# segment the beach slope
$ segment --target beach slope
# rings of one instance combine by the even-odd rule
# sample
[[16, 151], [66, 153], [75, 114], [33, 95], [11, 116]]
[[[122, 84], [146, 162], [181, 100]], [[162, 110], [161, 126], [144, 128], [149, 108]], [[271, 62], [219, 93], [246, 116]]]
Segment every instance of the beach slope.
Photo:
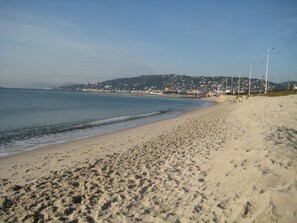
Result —
[[241, 103], [233, 103], [223, 102], [211, 107], [190, 112], [179, 117], [107, 135], [54, 146], [0, 159], [0, 184], [1, 188], [0, 219], [5, 222], [297, 222], [297, 95], [271, 98], [265, 97], [253, 97]]

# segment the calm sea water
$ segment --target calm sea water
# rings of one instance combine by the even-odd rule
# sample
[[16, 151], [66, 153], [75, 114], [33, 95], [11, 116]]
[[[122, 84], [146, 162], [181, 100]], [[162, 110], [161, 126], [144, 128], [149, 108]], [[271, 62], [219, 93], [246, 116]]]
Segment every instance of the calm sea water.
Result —
[[154, 97], [142, 97], [106, 95], [75, 92], [56, 91], [46, 90], [12, 89], [2, 89], [0, 91], [0, 156], [4, 156], [40, 147], [44, 145], [58, 143], [74, 139], [82, 138], [111, 132], [175, 116], [186, 110], [201, 107], [209, 106], [210, 102], [190, 99], [177, 99]]

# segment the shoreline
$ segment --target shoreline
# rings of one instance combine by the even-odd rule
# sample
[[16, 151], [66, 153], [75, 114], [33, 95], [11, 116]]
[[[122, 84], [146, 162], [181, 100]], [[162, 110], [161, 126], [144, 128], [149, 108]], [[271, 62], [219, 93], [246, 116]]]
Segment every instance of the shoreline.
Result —
[[[83, 138], [73, 139], [64, 142], [60, 142], [42, 146], [18, 153], [0, 157], [0, 178], [6, 178], [2, 176], [4, 167], [13, 166], [20, 163], [29, 163], [32, 158], [38, 157], [42, 157], [54, 154], [65, 153], [63, 152], [69, 153], [68, 148], [72, 148], [76, 149], [86, 147], [95, 143], [97, 144], [101, 142], [112, 141], [113, 138], [122, 138], [129, 137], [129, 135], [134, 135], [138, 132], [148, 131], [153, 131], [155, 128], [155, 126], [159, 126], [168, 123], [177, 119], [189, 116], [193, 113], [207, 112], [208, 109], [219, 105], [217, 101], [207, 100], [213, 104], [206, 107], [195, 108], [188, 110], [184, 111], [176, 116], [141, 124], [139, 125], [122, 129], [116, 130], [112, 132], [105, 133], [98, 135], [88, 136]], [[104, 157], [107, 154], [117, 152], [118, 149], [110, 151], [100, 151]], [[122, 137], [123, 134], [125, 137]]]
[[280, 98], [254, 97], [237, 104], [225, 102], [201, 109], [188, 112], [177, 117], [101, 136], [69, 143], [51, 148], [36, 150], [0, 160], [0, 184], [2, 191], [0, 206], [0, 219], [7, 222], [25, 221], [72, 222], [202, 222], [210, 221], [226, 222], [297, 222], [297, 141], [296, 96], [287, 96]]
[[[103, 128], [106, 130], [102, 130], [102, 133], [97, 132], [92, 133], [90, 132], [91, 135], [80, 136], [70, 137], [68, 139], [64, 140], [61, 142], [51, 142], [31, 147], [25, 148], [21, 151], [1, 156], [0, 157], [0, 162], [2, 158], [6, 158], [12, 156], [14, 156], [25, 153], [30, 152], [41, 149], [45, 149], [51, 147], [62, 145], [73, 142], [78, 142], [82, 140], [86, 140], [99, 137], [102, 136], [131, 129], [131, 128], [135, 128], [154, 123], [161, 122], [165, 120], [168, 120], [173, 119], [193, 111], [198, 110], [204, 109], [215, 105], [217, 102], [213, 100], [203, 100], [210, 104], [199, 107], [183, 110], [179, 111], [176, 110], [171, 114], [164, 115], [167, 117], [161, 117], [163, 118], [159, 117], [165, 114], [158, 114], [156, 117], [146, 117], [142, 119], [137, 120], [139, 119], [129, 121], [129, 125], [123, 126], [119, 126], [114, 129], [114, 125], [118, 125], [122, 123], [124, 122], [122, 122], [109, 124], [107, 125], [99, 126], [99, 128]], [[95, 127], [92, 127], [85, 130], [90, 130]], [[142, 120], [143, 122], [137, 123]]]

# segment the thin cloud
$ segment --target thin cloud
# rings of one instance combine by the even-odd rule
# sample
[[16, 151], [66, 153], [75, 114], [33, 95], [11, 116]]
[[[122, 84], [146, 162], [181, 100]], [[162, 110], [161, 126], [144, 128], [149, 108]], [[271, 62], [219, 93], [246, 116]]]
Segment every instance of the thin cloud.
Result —
[[[148, 67], [145, 65], [141, 65], [142, 61], [134, 51], [127, 48], [121, 43], [116, 44], [103, 39], [89, 40], [85, 37], [83, 28], [64, 22], [60, 22], [57, 18], [53, 23], [53, 18], [43, 17], [38, 16], [39, 22], [35, 20], [37, 16], [27, 16], [26, 13], [24, 21], [14, 20], [9, 20], [9, 18], [0, 17], [0, 37], [4, 43], [3, 49], [0, 53], [1, 65], [0, 69], [2, 74], [6, 74], [8, 79], [13, 75], [12, 81], [14, 82], [23, 77], [26, 70], [26, 76], [31, 76], [33, 80], [37, 76], [44, 80], [56, 77], [54, 81], [57, 82], [57, 75], [60, 79], [69, 78], [73, 74], [74, 77], [81, 75], [81, 80], [92, 79], [100, 79], [101, 74], [113, 74], [133, 72], [133, 64], [141, 64], [135, 68], [134, 73], [142, 71], [138, 67]], [[54, 23], [58, 24], [56, 27], [52, 25]], [[51, 73], [50, 78], [47, 73]]]

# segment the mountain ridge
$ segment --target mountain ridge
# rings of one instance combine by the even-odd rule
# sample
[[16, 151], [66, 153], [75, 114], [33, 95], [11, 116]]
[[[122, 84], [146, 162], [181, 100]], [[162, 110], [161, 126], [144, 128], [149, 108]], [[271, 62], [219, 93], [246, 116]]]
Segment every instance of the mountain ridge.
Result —
[[[79, 91], [86, 90], [93, 90], [115, 92], [155, 91], [179, 93], [185, 93], [189, 91], [197, 90], [203, 92], [219, 89], [238, 89], [238, 77], [214, 76], [192, 76], [173, 74], [155, 74], [153, 75], [142, 75], [134, 77], [124, 78], [119, 78], [111, 80], [107, 80], [102, 82], [64, 86], [60, 87], [61, 89], [68, 90], [75, 90]], [[251, 81], [251, 90], [255, 92], [260, 91], [264, 89], [264, 81], [259, 79], [253, 78]], [[274, 90], [285, 90], [287, 85], [268, 82], [268, 88]], [[248, 85], [249, 79], [243, 76], [240, 80], [240, 89], [245, 92], [248, 90]]]

